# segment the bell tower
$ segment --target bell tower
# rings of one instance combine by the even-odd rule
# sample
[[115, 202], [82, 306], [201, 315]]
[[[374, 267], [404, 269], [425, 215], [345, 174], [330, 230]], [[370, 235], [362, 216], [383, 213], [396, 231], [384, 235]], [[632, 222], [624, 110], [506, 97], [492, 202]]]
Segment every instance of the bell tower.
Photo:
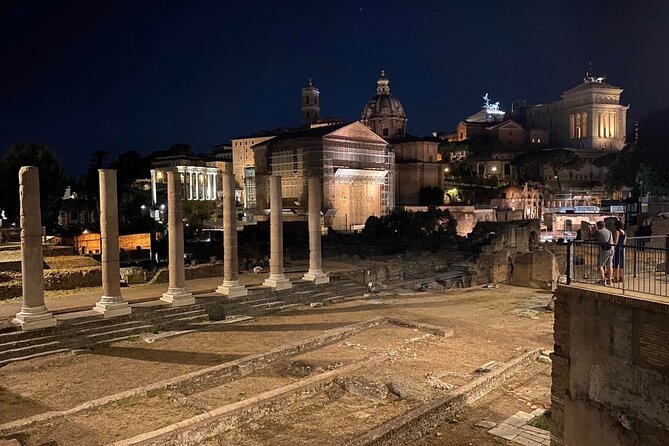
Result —
[[313, 86], [311, 78], [310, 77], [307, 86], [302, 88], [301, 117], [303, 126], [308, 126], [320, 118], [320, 107], [319, 90]]

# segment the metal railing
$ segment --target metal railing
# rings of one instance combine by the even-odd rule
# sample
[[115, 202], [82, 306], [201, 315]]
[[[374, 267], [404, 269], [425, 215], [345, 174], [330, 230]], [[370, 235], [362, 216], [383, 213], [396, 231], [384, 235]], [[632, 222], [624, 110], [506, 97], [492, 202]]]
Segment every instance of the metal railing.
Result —
[[[669, 297], [669, 238], [665, 236], [655, 236], [651, 237], [628, 237], [623, 247], [614, 247], [608, 251], [599, 242], [578, 240], [567, 243], [567, 256], [566, 279], [567, 284], [582, 283], [604, 286], [622, 290], [622, 292], [631, 291], [659, 296]], [[599, 267], [604, 264], [604, 279]], [[608, 268], [609, 263], [613, 268]]]

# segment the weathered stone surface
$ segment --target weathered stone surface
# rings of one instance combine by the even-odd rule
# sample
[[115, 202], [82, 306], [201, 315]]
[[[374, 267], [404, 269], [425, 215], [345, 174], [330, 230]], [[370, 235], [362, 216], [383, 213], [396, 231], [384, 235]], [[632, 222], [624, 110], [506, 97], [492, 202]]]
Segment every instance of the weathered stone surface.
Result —
[[416, 397], [416, 389], [412, 386], [405, 382], [399, 381], [393, 381], [388, 384], [388, 391], [392, 394], [396, 396], [401, 399], [410, 399]]
[[509, 250], [504, 250], [487, 254], [483, 254], [478, 258], [476, 263], [479, 269], [478, 283], [486, 283], [490, 282], [497, 283], [508, 283], [513, 269], [511, 254]]
[[482, 372], [486, 373], [491, 371], [499, 365], [500, 364], [496, 361], [490, 361], [480, 366], [475, 370], [478, 372]]
[[[662, 301], [608, 293], [604, 290], [591, 290], [558, 286], [555, 319], [555, 350], [552, 356], [552, 396], [551, 419], [553, 423], [552, 434], [562, 444], [613, 444], [617, 445], [648, 444], [669, 444], [669, 421], [666, 402], [669, 398], [669, 388], [666, 384], [669, 367], [667, 348], [669, 341], [669, 305]], [[633, 431], [633, 436], [624, 425], [628, 425]], [[624, 414], [624, 423], [618, 414]]]
[[501, 423], [489, 431], [487, 432], [493, 435], [498, 436], [507, 440], [512, 440], [519, 435], [520, 431], [519, 427], [512, 426], [505, 423]]
[[304, 377], [308, 376], [315, 371], [323, 371], [319, 367], [301, 360], [297, 360], [290, 363], [286, 368], [289, 374], [299, 377]]
[[474, 424], [476, 427], [480, 427], [488, 429], [491, 429], [497, 426], [497, 423], [485, 420], [482, 420]]
[[379, 401], [386, 398], [388, 391], [387, 386], [364, 377], [358, 377], [343, 378], [339, 380], [340, 385], [348, 392], [354, 395], [374, 401]]
[[548, 364], [552, 363], [552, 361], [549, 356], [541, 355], [537, 358], [538, 363], [539, 362]]
[[549, 289], [558, 281], [560, 274], [555, 256], [552, 252], [542, 249], [538, 249], [528, 253], [520, 254], [515, 257], [513, 264], [513, 272], [510, 282], [513, 285], [545, 289]]
[[429, 386], [433, 388], [440, 389], [449, 390], [453, 388], [453, 385], [444, 381], [441, 378], [446, 374], [443, 372], [429, 372], [426, 377], [426, 381]]

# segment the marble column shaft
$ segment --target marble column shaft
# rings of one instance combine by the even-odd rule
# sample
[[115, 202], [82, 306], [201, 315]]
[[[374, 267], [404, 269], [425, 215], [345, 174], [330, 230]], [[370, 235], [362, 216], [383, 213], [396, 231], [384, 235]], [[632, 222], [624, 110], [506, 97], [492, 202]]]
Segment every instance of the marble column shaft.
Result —
[[321, 263], [321, 220], [322, 198], [322, 188], [319, 176], [310, 176], [308, 179], [308, 220], [309, 242], [309, 271], [304, 275], [303, 279], [313, 281], [318, 284], [329, 282], [329, 277], [323, 273]]
[[221, 293], [230, 297], [246, 296], [247, 292], [246, 288], [240, 285], [238, 278], [238, 249], [237, 226], [235, 191], [235, 182], [233, 174], [223, 174], [221, 181], [223, 186], [223, 237], [224, 259], [224, 279], [223, 284], [218, 287], [217, 292]]
[[189, 305], [194, 303], [194, 299], [191, 293], [187, 292], [185, 285], [184, 240], [183, 205], [181, 180], [179, 172], [173, 171], [167, 171], [167, 178], [168, 210], [168, 234], [169, 252], [168, 256], [169, 268], [169, 280], [168, 291], [164, 293], [161, 299], [170, 303], [174, 306], [183, 305]]
[[21, 237], [21, 263], [23, 302], [22, 307], [13, 322], [26, 330], [56, 326], [56, 320], [50, 312], [46, 309], [44, 299], [43, 260], [41, 215], [40, 204], [40, 192], [38, 168], [33, 166], [25, 166], [20, 169], [19, 174], [20, 217]]
[[130, 314], [132, 308], [121, 298], [120, 277], [120, 259], [118, 217], [117, 185], [116, 170], [110, 169], [99, 169], [100, 212], [101, 246], [102, 280], [102, 296], [100, 301], [95, 305], [94, 310], [100, 312], [106, 317], [118, 316]]
[[265, 280], [264, 285], [273, 287], [277, 290], [290, 288], [293, 286], [284, 274], [283, 267], [283, 237], [281, 176], [273, 175], [269, 177], [270, 201], [270, 273], [269, 278]]

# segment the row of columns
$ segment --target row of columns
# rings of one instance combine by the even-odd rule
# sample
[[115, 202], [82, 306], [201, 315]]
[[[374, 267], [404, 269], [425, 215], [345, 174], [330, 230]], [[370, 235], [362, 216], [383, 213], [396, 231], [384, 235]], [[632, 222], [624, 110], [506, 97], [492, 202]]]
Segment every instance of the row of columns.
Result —
[[217, 182], [215, 173], [199, 172], [187, 171], [183, 174], [187, 177], [183, 180], [187, 186], [189, 200], [212, 200], [216, 199]]
[[[44, 304], [43, 257], [38, 168], [29, 166], [20, 168], [19, 180], [22, 268], [23, 306], [12, 322], [27, 330], [56, 326], [56, 320]], [[116, 170], [99, 169], [102, 272], [102, 296], [93, 309], [106, 317], [126, 315], [131, 313], [131, 307], [122, 299], [120, 285], [119, 239]], [[169, 278], [168, 290], [160, 299], [174, 306], [190, 305], [196, 303], [192, 294], [186, 290], [185, 280], [183, 218], [183, 191], [180, 172], [167, 171], [168, 210]], [[229, 297], [247, 296], [247, 289], [239, 283], [238, 272], [237, 226], [234, 175], [223, 174], [224, 281], [216, 291]], [[270, 176], [270, 274], [263, 284], [276, 290], [288, 289], [293, 286], [283, 271], [283, 234], [281, 176]], [[322, 188], [319, 177], [309, 177], [308, 185], [309, 269], [302, 279], [318, 284], [328, 282], [329, 278], [321, 269], [321, 233], [320, 216], [322, 205]]]

